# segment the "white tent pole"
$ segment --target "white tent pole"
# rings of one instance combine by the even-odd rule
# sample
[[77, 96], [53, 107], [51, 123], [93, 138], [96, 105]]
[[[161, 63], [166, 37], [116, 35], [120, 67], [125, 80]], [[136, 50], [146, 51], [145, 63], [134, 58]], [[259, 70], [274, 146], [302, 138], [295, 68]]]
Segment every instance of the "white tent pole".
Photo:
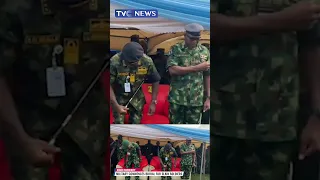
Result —
[[203, 142], [202, 153], [201, 158], [201, 162], [200, 175], [200, 180], [202, 180], [202, 176], [203, 166], [204, 152], [204, 151], [206, 144], [207, 143]]

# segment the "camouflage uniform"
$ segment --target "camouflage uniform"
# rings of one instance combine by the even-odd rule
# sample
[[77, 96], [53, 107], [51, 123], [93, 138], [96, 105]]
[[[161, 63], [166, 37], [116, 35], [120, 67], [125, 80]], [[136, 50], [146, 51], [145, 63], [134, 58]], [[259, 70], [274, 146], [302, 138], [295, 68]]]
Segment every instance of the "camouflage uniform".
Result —
[[[104, 63], [108, 50], [105, 48], [109, 46], [108, 33], [109, 24], [108, 19], [108, 3], [103, 0], [92, 1], [70, 9], [61, 4], [55, 4], [59, 1], [26, 0], [20, 3], [13, 1], [7, 1], [0, 13], [0, 63], [2, 72], [6, 71], [6, 75], [12, 87], [12, 92], [21, 121], [27, 133], [33, 137], [48, 140], [58, 128], [80, 98], [85, 90], [99, 71]], [[56, 143], [62, 150], [61, 156], [62, 180], [72, 180], [81, 179], [100, 180], [103, 176], [104, 155], [108, 137], [108, 104], [104, 97], [102, 86], [98, 83], [88, 96], [58, 139]], [[62, 54], [55, 56], [58, 66], [64, 67], [66, 90], [66, 96], [56, 97], [47, 96], [46, 79], [46, 68], [52, 67], [52, 55], [54, 47], [61, 44], [64, 50]], [[48, 178], [48, 168], [34, 168], [24, 164], [12, 155], [10, 163], [15, 180], [44, 180]], [[58, 9], [60, 5], [64, 7]]]
[[[121, 53], [118, 53], [111, 58], [110, 71], [110, 77], [111, 75], [110, 83], [113, 87], [114, 92], [117, 100], [120, 105], [125, 105], [129, 100], [142, 82], [144, 80], [149, 77], [154, 81], [160, 81], [160, 77], [157, 71], [151, 58], [144, 54], [139, 60], [139, 66], [136, 68], [131, 68], [126, 65], [124, 61], [120, 57]], [[135, 124], [140, 124], [141, 119], [142, 117], [142, 113], [143, 107], [146, 103], [144, 95], [142, 89], [140, 89], [131, 102], [129, 106], [129, 116], [130, 114], [129, 122]], [[123, 115], [119, 115], [115, 110], [114, 112], [115, 124], [123, 124], [125, 116]], [[131, 92], [127, 94], [124, 90], [124, 84], [129, 81], [131, 85]], [[126, 77], [134, 77], [132, 82], [131, 79]]]
[[[171, 158], [173, 153], [177, 154], [174, 148], [172, 146], [169, 152], [167, 152], [165, 151], [165, 147], [162, 147], [159, 152], [159, 158], [161, 158], [161, 159], [163, 163], [163, 164], [167, 166], [166, 168], [164, 167], [162, 167], [162, 171], [171, 171], [172, 169], [172, 163]], [[167, 180], [171, 180], [171, 176], [169, 176], [168, 175]], [[163, 175], [161, 178], [162, 180], [166, 178]]]
[[[124, 151], [124, 153], [127, 157], [127, 161], [125, 165], [125, 168], [132, 168], [132, 165], [134, 165], [134, 168], [140, 168], [140, 161], [139, 152], [136, 150], [140, 149], [139, 145], [136, 143], [132, 143], [130, 144], [134, 147], [129, 151], [126, 148]], [[125, 178], [126, 180], [130, 180], [130, 176], [126, 176]], [[138, 180], [139, 180], [139, 176], [136, 176], [135, 179]], [[129, 152], [130, 153], [130, 155], [126, 154]]]
[[[194, 154], [185, 154], [181, 155], [181, 163], [180, 161], [181, 166], [181, 170], [184, 171], [184, 174], [182, 178], [180, 179], [189, 179], [190, 174], [192, 170], [193, 164], [193, 158]], [[195, 149], [195, 148], [191, 143], [189, 146], [185, 143], [181, 145], [181, 152], [194, 151]]]
[[[201, 117], [203, 110], [204, 88], [204, 76], [209, 76], [211, 71], [206, 71], [202, 72], [191, 73], [181, 76], [172, 76], [171, 79], [169, 97], [168, 97], [170, 104], [169, 114], [170, 124], [200, 124], [199, 120]], [[172, 66], [181, 66], [185, 67], [197, 65], [201, 63], [206, 61], [210, 61], [210, 54], [208, 50], [204, 45], [198, 44], [196, 48], [191, 50], [186, 47], [184, 42], [176, 44], [172, 47], [168, 61], [167, 66], [168, 68]]]
[[125, 155], [123, 149], [122, 150], [121, 145], [118, 141], [118, 144], [116, 148], [117, 148], [117, 157], [118, 161], [119, 161], [124, 158]]
[[[211, 104], [211, 108], [213, 112], [211, 122], [212, 143], [211, 154], [211, 178], [219, 180], [228, 180], [232, 179], [243, 180], [253, 179], [258, 180], [281, 180], [286, 178], [294, 150], [297, 131], [297, 119], [299, 80], [297, 55], [298, 51], [298, 40], [296, 32], [284, 32], [282, 33], [264, 34], [214, 47], [215, 53], [213, 64], [211, 68], [213, 87], [215, 91], [211, 93], [214, 98]], [[224, 13], [224, 15], [241, 17], [252, 16], [262, 13], [275, 12], [292, 5], [294, 1], [281, 0], [275, 1], [255, 1], [245, 2], [241, 0], [226, 2], [214, 0], [211, 5], [214, 12]], [[306, 38], [304, 43], [316, 37], [309, 34], [313, 29], [305, 34], [298, 33]]]

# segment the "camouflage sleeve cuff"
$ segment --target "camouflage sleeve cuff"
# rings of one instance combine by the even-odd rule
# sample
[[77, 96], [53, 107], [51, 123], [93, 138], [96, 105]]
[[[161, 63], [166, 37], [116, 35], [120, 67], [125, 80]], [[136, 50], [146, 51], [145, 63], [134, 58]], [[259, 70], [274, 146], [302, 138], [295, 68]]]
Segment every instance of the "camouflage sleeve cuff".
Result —
[[167, 66], [166, 67], [167, 69], [172, 66], [178, 66], [178, 62], [172, 57], [169, 57], [168, 61], [167, 62]]

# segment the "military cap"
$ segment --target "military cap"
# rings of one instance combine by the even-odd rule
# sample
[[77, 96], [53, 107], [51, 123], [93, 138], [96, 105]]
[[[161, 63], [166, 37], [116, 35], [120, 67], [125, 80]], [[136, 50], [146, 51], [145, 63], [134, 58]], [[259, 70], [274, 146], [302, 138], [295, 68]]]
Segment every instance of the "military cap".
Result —
[[139, 61], [139, 59], [143, 56], [144, 52], [144, 50], [140, 44], [136, 42], [129, 42], [131, 43], [127, 43], [123, 48], [120, 56], [121, 60], [123, 60], [127, 62], [131, 63]]
[[189, 137], [185, 140], [189, 141], [193, 140]]
[[127, 149], [129, 147], [130, 143], [128, 140], [124, 140], [122, 143], [122, 149]]
[[203, 26], [200, 25], [196, 23], [193, 23], [189, 24], [185, 26], [186, 34], [189, 38], [200, 38], [201, 36], [201, 31], [204, 30]]

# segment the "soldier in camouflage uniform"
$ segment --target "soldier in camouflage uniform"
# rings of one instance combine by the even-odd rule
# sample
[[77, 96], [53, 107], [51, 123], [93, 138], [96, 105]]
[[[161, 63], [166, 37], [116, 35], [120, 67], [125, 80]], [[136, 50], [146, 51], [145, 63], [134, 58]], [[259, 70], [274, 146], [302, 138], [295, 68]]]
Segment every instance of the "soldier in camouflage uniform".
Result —
[[116, 149], [117, 161], [118, 163], [123, 157], [124, 159], [124, 153], [122, 148], [120, 147], [122, 147], [122, 143], [123, 139], [122, 140], [122, 135], [118, 135], [118, 138], [112, 147], [111, 155], [111, 157]]
[[141, 88], [130, 103], [129, 108], [123, 106], [129, 101], [129, 100], [142, 82], [147, 79], [152, 83], [152, 100], [149, 107], [149, 115], [153, 115], [155, 111], [155, 107], [157, 102], [157, 98], [159, 86], [160, 76], [157, 71], [151, 58], [144, 54], [143, 49], [139, 43], [131, 42], [126, 44], [121, 52], [115, 55], [111, 58], [110, 71], [110, 93], [111, 103], [113, 107], [115, 122], [117, 124], [123, 124], [126, 112], [129, 111], [130, 119], [129, 117], [129, 122], [135, 124], [140, 124], [141, 119], [142, 115], [143, 106], [145, 105], [145, 97]]
[[[82, 0], [76, 1], [70, 0], [48, 1], [32, 0], [21, 1], [6, 1], [0, 12], [0, 51], [1, 71], [6, 71], [7, 80], [11, 86], [11, 93], [14, 98], [19, 117], [27, 133], [32, 137], [48, 141], [74, 107], [88, 86], [104, 64], [108, 52], [105, 48], [109, 46], [108, 34], [109, 24], [108, 3], [104, 0]], [[98, 82], [75, 114], [70, 122], [56, 141], [56, 145], [61, 148], [61, 180], [76, 180], [80, 179], [101, 180], [103, 176], [104, 156], [108, 139], [108, 103], [105, 99], [102, 87]], [[14, 156], [11, 156], [11, 169], [15, 180], [44, 180], [48, 178], [48, 168], [35, 168], [23, 163]]]
[[119, 135], [118, 137], [117, 148], [116, 146], [117, 150], [117, 156], [118, 162], [123, 158], [124, 158], [125, 155], [123, 149], [121, 149], [122, 143], [123, 142], [122, 135]]
[[[172, 163], [171, 158], [174, 152], [175, 157], [174, 166], [175, 169], [176, 165], [176, 159], [178, 156], [175, 150], [170, 143], [169, 143], [160, 149], [159, 153], [159, 157], [162, 167], [162, 171], [171, 171], [172, 169]], [[167, 179], [170, 180], [171, 180], [171, 176], [167, 176]], [[161, 178], [162, 180], [166, 178], [163, 175]]]
[[312, 104], [312, 114], [302, 136], [301, 154], [305, 155], [320, 148], [320, 116], [319, 81], [319, 67], [319, 21], [320, 6], [312, 1], [297, 0], [293, 1], [284, 0], [266, 1], [245, 1], [241, 0], [229, 1], [213, 0], [211, 6], [213, 13], [211, 17], [213, 28], [213, 40], [215, 44], [214, 50], [215, 54], [212, 69], [213, 95], [211, 127], [212, 138], [210, 167], [212, 180], [285, 180], [289, 171], [289, 165], [296, 151], [297, 129], [298, 120], [297, 118], [299, 87], [298, 60], [298, 45], [300, 48], [301, 66], [308, 69], [308, 86]]
[[[124, 152], [125, 156], [125, 168], [132, 168], [132, 165], [134, 165], [134, 168], [140, 168], [141, 157], [142, 157], [141, 151], [139, 145], [133, 142], [130, 142], [126, 140], [125, 139], [122, 143], [122, 148]], [[130, 177], [128, 176], [124, 178], [127, 180], [130, 180]], [[137, 180], [139, 180], [139, 177], [137, 176], [134, 178]]]
[[188, 138], [185, 143], [181, 145], [181, 160], [180, 165], [181, 163], [181, 169], [184, 173], [184, 175], [180, 178], [183, 179], [189, 179], [191, 171], [192, 171], [192, 167], [194, 167], [196, 166], [195, 161], [196, 163], [196, 148], [191, 144], [191, 140], [192, 139]]
[[[207, 48], [199, 43], [200, 33], [203, 28], [202, 26], [194, 23], [186, 25], [185, 41], [177, 44], [173, 46], [169, 54], [170, 54], [167, 65], [168, 70], [171, 76], [169, 99], [170, 105], [169, 114], [170, 124], [197, 124], [201, 123], [202, 113], [206, 111], [210, 108], [210, 54]], [[203, 104], [204, 96], [204, 89], [207, 93], [205, 102]]]

